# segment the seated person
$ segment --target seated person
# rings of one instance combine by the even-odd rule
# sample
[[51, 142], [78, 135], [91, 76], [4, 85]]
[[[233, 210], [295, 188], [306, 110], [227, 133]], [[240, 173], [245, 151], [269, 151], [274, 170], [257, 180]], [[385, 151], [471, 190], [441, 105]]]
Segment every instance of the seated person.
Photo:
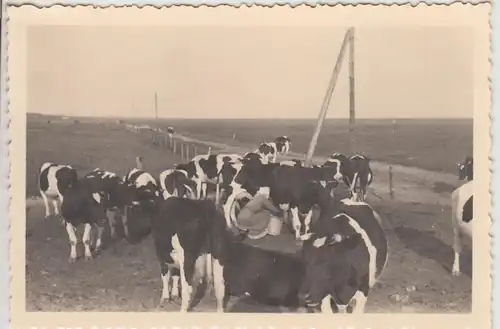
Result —
[[271, 214], [269, 215], [280, 218], [282, 213], [280, 209], [276, 208], [270, 200], [268, 191], [264, 191], [257, 194], [250, 201], [249, 200], [239, 212], [236, 218], [238, 224], [238, 228], [250, 237], [254, 239], [257, 239], [267, 235], [268, 228], [271, 217], [261, 211], [266, 210]]

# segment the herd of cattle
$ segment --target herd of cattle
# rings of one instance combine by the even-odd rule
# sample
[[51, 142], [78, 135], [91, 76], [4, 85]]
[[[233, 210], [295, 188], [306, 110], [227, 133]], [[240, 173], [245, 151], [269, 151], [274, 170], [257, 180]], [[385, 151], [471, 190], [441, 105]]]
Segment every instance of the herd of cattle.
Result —
[[[80, 178], [75, 169], [66, 164], [43, 163], [39, 175], [39, 189], [46, 206], [46, 217], [50, 216], [49, 202], [53, 203], [56, 215], [61, 215], [70, 241], [70, 262], [77, 260], [77, 244], [76, 227], [84, 223], [83, 241], [86, 259], [101, 251], [104, 228], [109, 225], [111, 238], [116, 236], [117, 217], [121, 217], [125, 240], [135, 233], [128, 226], [130, 211], [141, 213], [153, 238], [157, 256], [160, 263], [163, 287], [160, 304], [178, 297], [180, 280], [181, 312], [187, 312], [200, 285], [204, 280], [208, 289], [214, 288], [218, 312], [224, 312], [228, 296], [249, 296], [263, 303], [296, 309], [302, 307], [311, 312], [363, 312], [368, 294], [385, 267], [388, 257], [388, 247], [380, 216], [365, 202], [366, 189], [374, 179], [368, 157], [358, 154], [347, 157], [336, 152], [322, 165], [305, 166], [301, 160], [276, 161], [277, 155], [289, 153], [292, 141], [286, 136], [279, 136], [272, 142], [262, 143], [259, 148], [242, 156], [235, 154], [215, 154], [197, 155], [187, 163], [179, 164], [162, 172], [157, 179], [143, 168], [141, 158], [137, 158], [137, 165], [123, 177], [107, 170], [97, 168]], [[296, 255], [261, 249], [241, 242], [245, 234], [237, 234], [236, 207], [245, 199], [250, 199], [258, 193], [266, 193], [274, 204], [283, 210], [283, 216], [302, 251]], [[471, 236], [472, 204], [472, 158], [467, 158], [465, 162], [459, 165], [460, 179], [470, 180], [452, 193], [452, 210], [455, 258], [453, 269], [455, 275], [460, 272], [458, 259], [461, 248], [460, 238], [464, 232]], [[345, 184], [350, 193], [349, 197], [337, 202], [334, 192], [338, 184]], [[207, 198], [207, 184], [216, 186], [215, 202]], [[94, 226], [97, 231], [95, 246], [91, 241], [91, 231]], [[319, 217], [313, 221], [314, 208], [319, 208]]]

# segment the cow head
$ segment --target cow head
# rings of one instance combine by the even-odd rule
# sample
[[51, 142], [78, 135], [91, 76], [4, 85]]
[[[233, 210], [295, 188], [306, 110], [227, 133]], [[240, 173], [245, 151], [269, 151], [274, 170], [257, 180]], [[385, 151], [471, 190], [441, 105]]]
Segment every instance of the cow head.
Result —
[[200, 175], [204, 175], [211, 179], [217, 178], [216, 177], [218, 172], [217, 167], [217, 156], [216, 154], [212, 154], [208, 156], [198, 160], [199, 165], [203, 172], [204, 173], [197, 173]]
[[459, 180], [465, 180], [469, 181], [473, 179], [473, 159], [471, 156], [467, 156], [464, 161], [463, 163], [457, 163], [458, 172], [458, 176]]
[[[339, 214], [331, 218], [323, 218], [317, 221], [312, 229], [312, 238], [303, 242], [302, 251], [302, 257], [304, 264], [305, 272], [304, 279], [299, 294], [299, 298], [304, 306], [310, 309], [319, 309], [323, 300], [329, 295], [336, 295], [336, 287], [346, 284], [345, 280], [349, 280], [349, 273], [350, 269], [345, 263], [345, 256], [346, 251], [356, 248], [359, 244], [361, 240], [361, 236], [350, 226], [348, 217], [344, 214]], [[342, 304], [347, 305], [350, 300], [340, 300]]]

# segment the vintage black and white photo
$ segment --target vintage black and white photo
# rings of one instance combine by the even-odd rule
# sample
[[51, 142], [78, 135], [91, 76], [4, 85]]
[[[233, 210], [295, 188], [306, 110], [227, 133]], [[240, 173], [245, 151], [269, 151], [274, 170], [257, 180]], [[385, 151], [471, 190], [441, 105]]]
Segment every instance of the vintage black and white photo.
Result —
[[[489, 105], [487, 8], [457, 6], [392, 8], [365, 6], [346, 8], [193, 8], [156, 10], [63, 8], [68, 15], [36, 14], [36, 8], [11, 8], [11, 82], [12, 186], [13, 208], [12, 238], [19, 247], [14, 262], [23, 291], [21, 312], [55, 312], [254, 313], [384, 314], [420, 314], [477, 316], [489, 323], [490, 283]], [[468, 326], [472, 317], [456, 322]]]

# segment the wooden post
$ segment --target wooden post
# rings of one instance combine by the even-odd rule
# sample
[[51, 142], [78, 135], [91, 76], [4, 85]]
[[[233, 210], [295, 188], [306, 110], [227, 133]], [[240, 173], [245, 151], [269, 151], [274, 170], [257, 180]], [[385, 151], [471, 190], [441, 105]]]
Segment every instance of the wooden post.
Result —
[[177, 148], [177, 144], [175, 138], [173, 141], [173, 153], [176, 154]]
[[392, 166], [389, 166], [389, 189], [390, 199], [392, 200], [394, 199], [393, 182], [393, 170]]
[[154, 96], [154, 104], [155, 114], [155, 118], [158, 119], [158, 113], [157, 98], [157, 94], [155, 91]]
[[184, 161], [184, 144], [182, 143], [180, 143], [180, 147], [181, 161]]
[[209, 156], [211, 153], [211, 146], [209, 146], [208, 153]]
[[193, 154], [194, 152], [193, 156], [197, 156], [198, 155], [197, 151], [197, 147], [198, 146], [194, 145], [194, 150]]
[[322, 126], [327, 113], [328, 108], [330, 103], [331, 97], [337, 81], [343, 57], [344, 57], [346, 46], [350, 39], [350, 36], [354, 28], [349, 28], [345, 35], [332, 75], [329, 84], [318, 118], [318, 120], [316, 128], [310, 143], [308, 151], [306, 156], [305, 165], [309, 167], [311, 165], [312, 159]]
[[186, 144], [186, 161], [189, 161], [190, 157], [190, 151], [189, 153], [190, 145], [188, 144]]
[[349, 146], [350, 150], [351, 155], [356, 152], [355, 126], [355, 76], [354, 53], [354, 29], [352, 29], [350, 34], [349, 51], [349, 126], [350, 144]]

